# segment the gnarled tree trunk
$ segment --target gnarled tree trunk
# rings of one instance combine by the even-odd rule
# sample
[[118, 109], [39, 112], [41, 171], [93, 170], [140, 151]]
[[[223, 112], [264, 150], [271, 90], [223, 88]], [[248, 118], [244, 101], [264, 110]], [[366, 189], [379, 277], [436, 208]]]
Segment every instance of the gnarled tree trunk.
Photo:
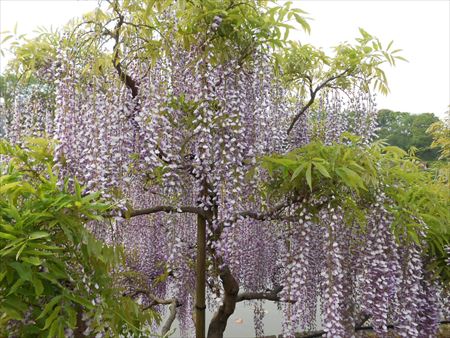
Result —
[[223, 338], [223, 334], [226, 328], [228, 318], [233, 314], [236, 306], [237, 298], [239, 290], [239, 285], [238, 283], [232, 274], [227, 265], [222, 270], [220, 276], [223, 283], [224, 289], [224, 298], [223, 303], [218, 310], [214, 315], [209, 325], [207, 338]]

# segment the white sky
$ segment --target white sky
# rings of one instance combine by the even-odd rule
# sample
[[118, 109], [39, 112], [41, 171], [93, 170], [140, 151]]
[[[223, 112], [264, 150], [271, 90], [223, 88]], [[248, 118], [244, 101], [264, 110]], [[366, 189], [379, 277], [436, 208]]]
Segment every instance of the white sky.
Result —
[[[328, 1], [311, 1], [296, 0], [294, 5], [308, 12], [313, 21], [310, 22], [312, 29], [310, 37], [301, 32], [294, 36], [303, 42], [326, 48], [344, 41], [352, 41], [359, 35], [358, 26], [363, 28], [387, 43], [394, 39], [394, 46], [403, 49], [403, 54], [410, 63], [399, 62], [398, 67], [386, 69], [391, 91], [387, 97], [378, 95], [379, 108], [386, 108], [414, 113], [433, 112], [442, 118], [450, 103], [450, 0], [433, 1], [429, 0], [419, 1], [371, 1], [365, 0], [344, 1], [340, 0]], [[54, 27], [61, 26], [73, 17], [93, 9], [97, 4], [97, 0], [0, 0], [0, 31], [12, 30], [17, 21], [19, 33], [31, 33], [37, 26]], [[0, 69], [4, 68], [6, 60], [0, 60]]]

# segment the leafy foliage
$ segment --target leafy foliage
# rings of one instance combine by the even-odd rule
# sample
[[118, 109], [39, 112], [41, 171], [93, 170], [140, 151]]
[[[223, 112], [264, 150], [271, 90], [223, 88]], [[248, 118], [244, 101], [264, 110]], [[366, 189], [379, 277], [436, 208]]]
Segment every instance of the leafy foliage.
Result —
[[427, 133], [431, 134], [433, 138], [433, 141], [431, 145], [432, 148], [439, 148], [440, 152], [439, 160], [450, 160], [450, 113], [449, 111], [446, 121], [438, 121], [431, 124], [427, 130]]
[[301, 196], [305, 195], [305, 186], [309, 187], [310, 195], [319, 200], [323, 198], [328, 201], [331, 197], [335, 204], [343, 207], [348, 218], [347, 223], [360, 219], [364, 220], [369, 211], [367, 207], [376, 202], [376, 196], [382, 190], [387, 197], [386, 209], [395, 217], [391, 229], [399, 240], [406, 236], [418, 245], [424, 245], [431, 260], [432, 271], [441, 276], [443, 281], [450, 282], [450, 269], [446, 262], [448, 258], [445, 248], [450, 244], [450, 207], [447, 184], [434, 180], [432, 173], [423, 170], [418, 159], [395, 146], [388, 146], [379, 141], [367, 146], [360, 143], [357, 137], [347, 134], [343, 137], [345, 142], [326, 145], [320, 142], [313, 142], [301, 148], [296, 149], [284, 156], [264, 157], [263, 163], [273, 179], [269, 187], [273, 194], [284, 194], [294, 191]]
[[448, 184], [450, 180], [450, 128], [449, 124], [450, 120], [448, 116], [444, 121], [439, 121], [434, 123], [427, 129], [427, 133], [431, 134], [433, 138], [433, 142], [431, 144], [431, 148], [439, 152], [439, 156], [438, 161], [432, 163], [432, 167], [436, 172], [437, 178], [443, 182]]
[[66, 337], [68, 330], [86, 330], [93, 333], [104, 332], [107, 337], [117, 337], [119, 333], [139, 333], [145, 324], [156, 319], [152, 311], [142, 311], [132, 299], [121, 296], [120, 289], [115, 286], [113, 276], [118, 273], [123, 260], [121, 247], [109, 246], [96, 239], [85, 227], [86, 222], [103, 220], [101, 216], [112, 207], [103, 201], [99, 193], [84, 194], [79, 184], [66, 178], [63, 187], [58, 186], [58, 174], [53, 169], [52, 145], [43, 139], [29, 139], [24, 148], [13, 146], [4, 141], [0, 142], [0, 154], [3, 159], [0, 163], [0, 310], [0, 335], [17, 334], [22, 337]]
[[317, 86], [331, 87], [347, 90], [360, 80], [364, 79], [362, 85], [367, 91], [371, 83], [374, 88], [382, 93], [387, 94], [389, 90], [386, 76], [382, 67], [386, 63], [394, 66], [397, 60], [407, 61], [402, 56], [398, 55], [401, 49], [393, 50], [391, 41], [384, 49], [380, 40], [360, 28], [361, 37], [356, 39], [356, 44], [344, 43], [334, 47], [335, 56], [326, 55], [324, 51], [308, 44], [304, 45], [296, 42], [290, 42], [290, 48], [284, 50], [284, 54], [278, 58], [283, 69], [283, 75], [287, 82], [299, 86], [302, 94]]

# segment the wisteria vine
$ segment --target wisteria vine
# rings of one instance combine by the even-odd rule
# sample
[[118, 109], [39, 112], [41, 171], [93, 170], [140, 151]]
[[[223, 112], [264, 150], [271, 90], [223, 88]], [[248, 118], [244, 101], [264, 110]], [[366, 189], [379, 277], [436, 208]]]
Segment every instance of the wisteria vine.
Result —
[[[238, 58], [217, 64], [211, 51], [204, 53], [201, 42], [187, 49], [174, 41], [169, 54], [160, 56], [153, 65], [137, 58], [127, 66], [127, 76], [139, 80], [134, 94], [114, 67], [84, 79], [81, 70], [90, 60], [81, 63], [72, 57], [74, 51], [60, 45], [57, 58], [42, 71], [46, 87], [29, 87], [16, 96], [6, 137], [18, 144], [24, 135], [52, 137], [57, 141], [55, 156], [61, 175], [75, 177], [90, 191], [100, 191], [116, 201], [121, 210], [106, 228], [104, 224], [92, 224], [93, 230], [103, 240], [123, 244], [129, 253], [128, 266], [145, 277], [146, 286], [157, 298], [178, 300], [177, 313], [183, 336], [188, 336], [193, 324], [191, 314], [195, 285], [196, 214], [206, 215], [208, 220], [208, 305], [214, 312], [224, 303], [226, 296], [223, 271], [231, 271], [240, 291], [234, 301], [252, 301], [254, 307], [256, 336], [263, 336], [263, 300], [281, 302], [283, 312], [283, 333], [285, 337], [294, 337], [296, 331], [317, 329], [319, 308], [323, 328], [328, 337], [352, 337], [361, 316], [368, 318], [377, 334], [385, 337], [391, 324], [402, 337], [430, 337], [436, 334], [439, 320], [445, 316], [443, 287], [427, 273], [421, 248], [414, 244], [397, 242], [391, 231], [392, 217], [384, 206], [388, 202], [382, 192], [370, 207], [364, 224], [347, 221], [343, 208], [332, 199], [318, 200], [313, 195], [298, 199], [287, 196], [278, 207], [259, 192], [267, 174], [256, 165], [258, 157], [303, 146], [314, 139], [321, 139], [328, 144], [338, 141], [344, 132], [353, 132], [370, 140], [375, 132], [376, 107], [372, 96], [357, 85], [343, 94], [338, 90], [326, 89], [317, 98], [318, 106], [305, 111], [288, 137], [286, 132], [293, 118], [305, 103], [301, 98], [294, 99], [276, 75], [269, 54], [255, 48], [244, 65]], [[161, 211], [138, 216], [125, 213], [152, 208]], [[221, 25], [221, 18], [217, 17], [210, 28], [214, 31]], [[176, 20], [164, 13], [163, 20]]]

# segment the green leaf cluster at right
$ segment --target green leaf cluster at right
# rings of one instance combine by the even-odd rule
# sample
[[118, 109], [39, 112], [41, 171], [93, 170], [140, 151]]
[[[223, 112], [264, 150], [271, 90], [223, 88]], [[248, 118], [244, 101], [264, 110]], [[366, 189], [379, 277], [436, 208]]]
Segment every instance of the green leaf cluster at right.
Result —
[[267, 189], [272, 197], [279, 198], [293, 193], [316, 201], [322, 200], [336, 204], [344, 209], [349, 225], [359, 220], [362, 226], [370, 211], [370, 206], [376, 203], [377, 197], [383, 194], [385, 198], [385, 207], [393, 217], [392, 230], [398, 240], [408, 240], [425, 247], [429, 262], [429, 268], [447, 284], [450, 280], [450, 268], [447, 263], [448, 257], [446, 249], [450, 244], [450, 205], [448, 185], [435, 177], [432, 171], [426, 169], [417, 158], [397, 147], [385, 145], [381, 140], [368, 145], [362, 143], [358, 137], [346, 133], [340, 142], [329, 145], [316, 141], [282, 156], [276, 155], [266, 157], [261, 161], [271, 176]]

